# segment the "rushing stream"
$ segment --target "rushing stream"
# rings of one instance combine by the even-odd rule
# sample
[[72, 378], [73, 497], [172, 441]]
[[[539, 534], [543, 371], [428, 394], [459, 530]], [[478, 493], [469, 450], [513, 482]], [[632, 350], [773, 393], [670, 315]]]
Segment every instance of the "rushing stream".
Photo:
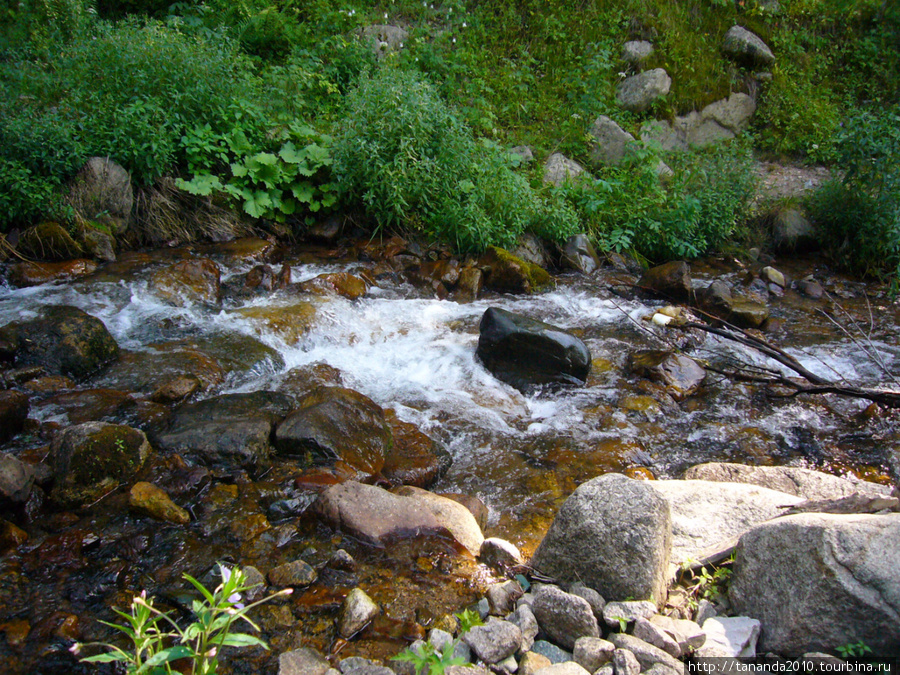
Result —
[[[710, 372], [701, 393], [677, 404], [662, 386], [629, 373], [628, 354], [638, 348], [660, 348], [666, 339], [685, 339], [645, 320], [663, 303], [610, 292], [624, 274], [610, 268], [592, 277], [564, 273], [552, 291], [526, 296], [487, 293], [469, 303], [441, 300], [397, 274], [379, 276], [365, 297], [353, 301], [339, 296], [303, 298], [316, 309], [306, 331], [273, 320], [273, 308], [283, 307], [288, 317], [299, 296], [291, 290], [247, 298], [228, 294], [220, 304], [172, 306], [152, 291], [150, 273], [188, 253], [179, 250], [125, 258], [82, 280], [17, 289], [0, 286], [0, 325], [35, 316], [45, 304], [74, 305], [101, 319], [137, 368], [113, 367], [86, 386], [145, 393], [154, 379], [139, 369], [165, 369], [167, 351], [187, 348], [219, 363], [227, 376], [201, 396], [280, 389], [294, 368], [324, 363], [339, 371], [343, 382], [447, 446], [454, 463], [433, 491], [477, 495], [489, 509], [487, 534], [506, 538], [531, 552], [563, 499], [582, 481], [609, 471], [625, 471], [634, 477], [676, 477], [688, 466], [709, 460], [806, 465], [837, 472], [854, 470], [872, 479], [884, 478], [885, 449], [898, 441], [890, 416], [865, 410], [869, 402], [831, 397], [779, 399], [757, 385], [737, 383]], [[489, 575], [470, 562], [456, 560], [439, 542], [420, 549], [408, 542], [388, 551], [373, 550], [306, 519], [249, 537], [232, 526], [230, 538], [206, 527], [160, 527], [121, 514], [113, 503], [78, 515], [54, 514], [32, 528], [28, 545], [0, 560], [1, 671], [6, 672], [75, 672], [64, 647], [71, 638], [92, 639], [107, 635], [94, 619], [110, 619], [109, 605], [127, 606], [129, 594], [143, 588], [174, 601], [183, 571], [199, 576], [219, 558], [267, 569], [273, 550], [321, 563], [337, 546], [349, 549], [361, 564], [356, 580], [388, 610], [382, 624], [342, 652], [384, 656], [417, 634], [416, 624], [470, 603]], [[820, 376], [877, 386], [900, 374], [895, 308], [886, 298], [848, 280], [820, 278], [831, 299], [812, 300], [792, 291], [770, 299], [770, 338]], [[592, 373], [584, 387], [527, 397], [495, 379], [474, 357], [480, 318], [491, 305], [557, 325], [584, 339], [593, 357]], [[275, 651], [309, 643], [327, 652], [337, 649], [331, 625], [347, 578], [324, 579], [285, 606], [268, 608], [261, 623]], [[373, 273], [374, 264], [356, 259], [330, 260], [290, 250], [283, 255], [295, 283], [329, 272]], [[690, 336], [695, 357], [716, 362], [733, 357], [774, 368], [772, 363], [729, 342], [701, 334]], [[248, 513], [236, 507], [226, 517], [239, 522], [259, 508], [247, 496], [277, 489], [290, 472], [277, 470], [266, 476], [235, 479]], [[696, 284], [723, 278], [740, 285], [749, 273], [741, 264], [718, 261], [693, 267]], [[71, 413], [55, 399], [34, 394], [30, 416], [43, 425], [72, 423]], [[221, 269], [223, 284], [240, 279], [257, 261], [217, 256], [212, 248], [195, 254], [212, 256]], [[3, 450], [38, 457], [47, 443], [36, 432]], [[258, 653], [237, 671], [274, 672], [273, 661]], [[818, 271], [812, 262], [783, 262], [794, 278]], [[227, 480], [222, 479], [201, 495], [214, 502]], [[866, 337], [852, 337], [849, 316], [862, 323]], [[820, 309], [827, 309], [845, 325], [837, 327]], [[876, 349], [880, 365], [862, 349]]]

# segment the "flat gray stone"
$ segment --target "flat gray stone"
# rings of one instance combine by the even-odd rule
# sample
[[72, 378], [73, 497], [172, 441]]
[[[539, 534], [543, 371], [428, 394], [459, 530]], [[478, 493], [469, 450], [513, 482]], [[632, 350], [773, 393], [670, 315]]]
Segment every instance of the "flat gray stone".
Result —
[[745, 617], [717, 617], [708, 619], [703, 623], [703, 630], [706, 635], [706, 640], [704, 645], [695, 651], [695, 655], [699, 658], [718, 657], [729, 657], [754, 658], [756, 654], [756, 647], [762, 625], [758, 620]]
[[657, 664], [667, 668], [681, 672], [682, 664], [664, 651], [631, 635], [620, 633], [611, 633], [609, 639], [617, 648], [627, 650], [634, 654], [640, 663], [642, 672], [646, 670]]
[[578, 163], [559, 153], [553, 153], [547, 160], [544, 167], [544, 171], [543, 180], [544, 184], [551, 184], [559, 186], [567, 182], [573, 182], [584, 172], [584, 168]]
[[489, 664], [496, 664], [504, 660], [518, 651], [522, 644], [522, 633], [518, 626], [510, 622], [490, 617], [486, 624], [472, 628], [462, 636], [462, 640], [468, 645], [479, 658]]
[[326, 675], [330, 669], [330, 665], [323, 655], [313, 649], [305, 648], [300, 648], [279, 655], [279, 666], [278, 675]]
[[669, 635], [662, 629], [644, 618], [640, 618], [635, 621], [635, 625], [633, 631], [634, 636], [661, 649], [675, 658], [681, 658], [682, 654], [682, 650], [679, 644], [673, 637]]
[[588, 637], [582, 637], [575, 641], [573, 652], [573, 659], [589, 672], [594, 673], [603, 665], [610, 662], [616, 649], [615, 645], [608, 641], [600, 638]]
[[607, 603], [603, 611], [603, 619], [607, 626], [614, 629], [620, 628], [621, 620], [625, 622], [626, 626], [641, 618], [649, 618], [657, 613], [657, 607], [655, 603], [648, 601], [617, 601]]

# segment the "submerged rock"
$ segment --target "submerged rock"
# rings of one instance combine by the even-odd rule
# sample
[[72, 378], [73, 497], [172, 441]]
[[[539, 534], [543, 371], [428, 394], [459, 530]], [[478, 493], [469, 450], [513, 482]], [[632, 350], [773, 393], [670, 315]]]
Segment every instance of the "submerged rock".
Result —
[[651, 481], [635, 481], [619, 474], [607, 474], [581, 484], [564, 503], [534, 555], [530, 565], [541, 572], [564, 581], [581, 581], [611, 600], [623, 600], [627, 598], [652, 599], [659, 604], [664, 600], [666, 593], [668, 566], [672, 538], [670, 506], [651, 486]]
[[760, 651], [796, 656], [815, 651], [833, 652], [845, 644], [865, 643], [876, 656], [900, 657], [900, 623], [897, 619], [900, 603], [900, 523], [900, 514], [870, 515], [841, 515], [808, 513], [789, 516], [759, 525], [742, 536], [738, 545], [729, 592], [735, 613], [761, 620]]
[[183, 306], [193, 304], [206, 304], [210, 305], [218, 303], [221, 297], [220, 274], [219, 268], [212, 260], [206, 259], [180, 261], [155, 272], [150, 278], [150, 289], [164, 300], [175, 306]]
[[45, 307], [40, 317], [13, 325], [18, 337], [19, 348], [16, 354], [16, 365], [40, 365], [50, 374], [64, 375], [77, 380], [85, 379], [116, 360], [119, 354], [118, 344], [100, 320], [75, 307], [63, 306]]
[[403, 488], [400, 494], [392, 493], [378, 487], [350, 481], [329, 488], [322, 493], [315, 505], [317, 512], [330, 524], [353, 536], [376, 545], [385, 545], [389, 540], [412, 537], [424, 534], [450, 535], [474, 556], [478, 554], [484, 538], [480, 528], [469, 510], [457, 502], [425, 491], [410, 487]]
[[359, 470], [372, 474], [380, 472], [393, 445], [393, 436], [382, 409], [370, 399], [359, 392], [341, 387], [319, 387], [304, 398], [295, 410], [278, 425], [275, 435], [275, 442], [278, 453], [284, 455], [314, 455], [331, 459], [339, 459]]
[[582, 385], [585, 381], [591, 368], [591, 354], [583, 341], [557, 327], [500, 309], [491, 307], [484, 313], [480, 325], [480, 333], [476, 355], [490, 372], [499, 379], [524, 392], [542, 385]]
[[425, 488], [433, 484], [450, 468], [453, 458], [441, 442], [431, 438], [422, 432], [413, 424], [399, 420], [393, 411], [384, 411], [393, 436], [392, 448], [386, 453], [384, 465], [381, 472], [382, 476], [393, 483]]
[[10, 266], [8, 276], [10, 283], [18, 287], [27, 287], [39, 285], [53, 281], [75, 279], [89, 275], [97, 270], [97, 263], [91, 260], [83, 259], [76, 259], [59, 262], [52, 262], [36, 263], [28, 261], [18, 262]]
[[697, 392], [702, 384], [706, 376], [706, 370], [692, 359], [684, 355], [668, 351], [644, 350], [633, 353], [630, 357], [632, 370], [639, 375], [647, 377], [664, 385], [668, 393], [677, 401], [681, 401]]
[[166, 492], [157, 486], [147, 482], [138, 482], [131, 489], [129, 496], [129, 506], [136, 512], [145, 514], [157, 520], [180, 524], [187, 524], [190, 520], [190, 516], [187, 511], [178, 506], [171, 500]]
[[339, 635], [346, 639], [351, 637], [360, 631], [377, 616], [381, 613], [381, 609], [361, 588], [354, 588], [346, 597], [342, 607], [339, 619], [338, 630]]
[[100, 422], [89, 422], [65, 428], [56, 434], [51, 445], [55, 482], [51, 495], [54, 501], [66, 507], [76, 507], [88, 505], [125, 483], [130, 482], [149, 456], [151, 447], [144, 433], [131, 427]]

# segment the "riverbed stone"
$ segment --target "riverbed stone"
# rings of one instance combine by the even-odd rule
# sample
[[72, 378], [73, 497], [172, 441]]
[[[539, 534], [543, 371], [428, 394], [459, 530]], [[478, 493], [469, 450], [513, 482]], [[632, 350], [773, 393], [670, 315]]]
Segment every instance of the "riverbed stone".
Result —
[[900, 514], [868, 515], [843, 515], [809, 513], [789, 516], [757, 526], [742, 536], [738, 546], [728, 595], [735, 613], [761, 620], [760, 650], [795, 657], [814, 650], [834, 653], [838, 647], [850, 643], [865, 642], [876, 655], [892, 657], [900, 656], [900, 623], [896, 610], [900, 605], [900, 570], [896, 563], [900, 556]]
[[672, 80], [663, 68], [658, 68], [628, 77], [617, 86], [616, 97], [618, 104], [623, 108], [632, 112], [642, 112], [646, 110], [658, 100], [668, 94], [671, 87]]
[[373, 474], [378, 473], [384, 467], [386, 455], [390, 452], [393, 445], [393, 435], [381, 407], [359, 392], [342, 387], [319, 387], [302, 399], [294, 410], [276, 427], [275, 442], [279, 455], [317, 456], [332, 459], [340, 459], [358, 470]]
[[[155, 392], [159, 392], [159, 402], [177, 395], [176, 390], [186, 394], [186, 383], [176, 384], [178, 380], [196, 379], [199, 383], [199, 391], [207, 391], [225, 380], [225, 369], [216, 358], [187, 344], [175, 344], [157, 343], [139, 351], [121, 351], [118, 359], [93, 381], [96, 386], [125, 391], [137, 392], [153, 397]], [[242, 352], [246, 353], [248, 347], [242, 346]]]
[[35, 472], [33, 466], [24, 462], [13, 456], [5, 453], [0, 453], [0, 503], [7, 501], [15, 503], [23, 503], [27, 501], [35, 481]]
[[696, 465], [688, 469], [683, 476], [687, 480], [702, 480], [720, 482], [751, 484], [810, 500], [830, 500], [843, 498], [857, 493], [872, 497], [885, 497], [890, 495], [891, 487], [861, 480], [853, 476], [844, 477], [799, 467], [747, 465], [723, 462], [712, 462]]
[[756, 648], [761, 629], [761, 624], [758, 620], [741, 616], [733, 617], [718, 617], [707, 619], [702, 626], [706, 637], [704, 645], [695, 651], [695, 656], [700, 659], [707, 658], [754, 658], [756, 654]]
[[706, 376], [706, 370], [691, 358], [683, 354], [670, 351], [652, 350], [641, 350], [630, 354], [630, 365], [633, 372], [663, 384], [670, 395], [679, 402], [696, 393], [700, 388]]
[[64, 507], [75, 507], [88, 505], [125, 483], [130, 482], [149, 456], [151, 447], [144, 432], [127, 426], [97, 422], [87, 422], [62, 429], [55, 435], [51, 444], [55, 482], [51, 495], [53, 500]]
[[505, 569], [523, 564], [523, 560], [518, 548], [510, 542], [496, 537], [484, 539], [478, 557], [480, 562], [489, 566], [501, 569]]
[[75, 307], [65, 306], [50, 306], [43, 309], [41, 315], [36, 318], [15, 324], [19, 347], [16, 353], [16, 366], [41, 365], [49, 374], [62, 375], [78, 380], [82, 380], [96, 373], [117, 359], [119, 354], [118, 344], [100, 320]]
[[322, 654], [311, 648], [299, 648], [280, 654], [279, 659], [279, 666], [278, 675], [326, 675], [331, 667], [329, 663]]
[[179, 524], [187, 524], [191, 520], [188, 512], [175, 504], [164, 490], [149, 482], [140, 481], [133, 485], [129, 494], [129, 505], [131, 509], [139, 513], [147, 515], [157, 520]]
[[651, 599], [658, 604], [665, 600], [667, 571], [672, 538], [672, 521], [668, 503], [650, 485], [656, 481], [637, 481], [618, 474], [607, 474], [581, 484], [564, 503], [534, 554], [531, 564], [541, 572], [562, 581], [581, 581], [611, 600], [623, 600], [627, 598]]
[[519, 627], [522, 634], [522, 640], [521, 651], [527, 651], [531, 649], [540, 631], [540, 627], [532, 609], [531, 605], [522, 603], [506, 618]]
[[375, 486], [350, 481], [331, 487], [321, 493], [315, 505], [317, 512], [330, 524], [350, 534], [375, 545], [383, 545], [392, 539], [397, 539], [424, 534], [450, 535], [473, 555], [477, 555], [484, 538], [480, 528], [469, 510], [455, 501], [409, 486], [400, 488], [396, 494]]
[[338, 627], [338, 632], [342, 638], [348, 639], [360, 631], [377, 616], [382, 612], [379, 607], [361, 588], [354, 588], [345, 599], [340, 612]]
[[562, 264], [570, 268], [585, 274], [590, 274], [600, 267], [599, 259], [596, 252], [587, 235], [582, 233], [573, 235], [568, 238], [565, 243], [562, 250]]
[[591, 607], [587, 601], [582, 598], [565, 592], [556, 586], [544, 585], [535, 593], [533, 611], [536, 618], [543, 631], [556, 643], [568, 650], [572, 650], [577, 639], [581, 637], [600, 637], [599, 628]]
[[489, 585], [485, 592], [490, 608], [490, 614], [496, 616], [504, 617], [515, 609], [517, 600], [525, 593], [517, 580], [509, 580], [511, 581], [502, 582]]
[[603, 611], [603, 619], [606, 625], [611, 628], [619, 629], [623, 620], [626, 626], [642, 618], [649, 618], [657, 613], [657, 607], [655, 603], [650, 601], [614, 601], [606, 604]]
[[619, 649], [626, 650], [634, 654], [641, 666], [641, 672], [658, 665], [677, 673], [681, 673], [683, 668], [681, 662], [662, 650], [636, 637], [623, 633], [611, 633], [607, 638]]
[[96, 219], [99, 214], [107, 214], [111, 217], [104, 219], [104, 224], [114, 228], [113, 234], [121, 234], [127, 228], [134, 202], [134, 194], [130, 175], [126, 169], [108, 157], [90, 157], [70, 185], [68, 201], [84, 220]]
[[296, 346], [300, 341], [313, 327], [321, 300], [316, 303], [299, 299], [288, 304], [269, 304], [245, 307], [235, 310], [235, 313], [249, 320], [254, 326], [260, 337], [273, 334], [282, 340], [289, 346]]
[[493, 617], [489, 617], [487, 623], [472, 628], [462, 635], [462, 639], [480, 659], [489, 664], [496, 664], [515, 654], [521, 648], [522, 636], [519, 627], [510, 622]]
[[580, 164], [560, 153], [553, 153], [547, 159], [544, 166], [543, 183], [561, 186], [565, 184], [575, 182], [584, 173], [584, 169]]
[[577, 663], [572, 661], [568, 661], [562, 663], [549, 665], [539, 669], [535, 675], [592, 675]]
[[268, 579], [274, 586], [287, 587], [307, 586], [315, 582], [318, 577], [316, 570], [301, 558], [293, 561], [279, 565], [269, 571]]
[[160, 450], [167, 453], [174, 453], [209, 466], [220, 467], [236, 465], [249, 468], [267, 462], [273, 451], [270, 439], [274, 425], [285, 416], [293, 406], [293, 400], [281, 393], [265, 391], [251, 393], [222, 395], [184, 406], [173, 415], [164, 429], [150, 433]]
[[491, 245], [479, 260], [479, 267], [486, 273], [485, 284], [488, 288], [502, 292], [530, 294], [548, 286], [551, 280], [550, 275], [541, 267], [516, 256], [502, 248]]
[[14, 390], [0, 390], [0, 444], [5, 443], [23, 430], [27, 419], [30, 407], [29, 397], [25, 394]]
[[64, 228], [55, 222], [47, 221], [23, 231], [16, 250], [33, 259], [47, 261], [63, 261], [85, 257], [81, 247]]
[[476, 355], [490, 372], [500, 380], [524, 392], [531, 391], [540, 386], [579, 385], [584, 383], [591, 368], [591, 354], [583, 341], [558, 327], [491, 306], [481, 318], [479, 339]]
[[607, 603], [600, 593], [580, 582], [569, 585], [568, 592], [586, 600], [591, 607], [594, 614], [598, 621], [602, 621], [604, 609]]
[[688, 263], [681, 261], [672, 261], [651, 268], [645, 271], [638, 283], [640, 287], [666, 299], [679, 300], [689, 300], [692, 293], [692, 282]]
[[766, 305], [757, 301], [741, 299], [734, 299], [728, 321], [737, 327], [758, 329], [762, 327], [769, 318], [769, 311]]
[[586, 636], [576, 639], [573, 650], [573, 659], [589, 672], [594, 673], [603, 665], [610, 662], [616, 649], [615, 645], [608, 641], [597, 637], [589, 637]]
[[180, 261], [155, 272], [150, 279], [149, 289], [166, 302], [178, 307], [197, 304], [213, 305], [219, 302], [221, 295], [220, 270], [214, 261], [204, 258]]
[[739, 536], [760, 523], [781, 515], [784, 511], [781, 507], [794, 505], [803, 500], [795, 496], [752, 485], [694, 480], [667, 480], [663, 481], [650, 481], [646, 484], [668, 503], [671, 513], [672, 545], [671, 562], [676, 565], [695, 558], [704, 550]]
[[723, 40], [722, 49], [726, 56], [741, 64], [751, 67], [755, 66], [764, 67], [771, 65], [775, 61], [775, 57], [768, 45], [757, 35], [740, 26], [736, 25], [729, 29]]
[[666, 633], [678, 644], [682, 654], [689, 654], [704, 644], [706, 640], [706, 634], [697, 622], [685, 619], [678, 619], [668, 616], [657, 614], [649, 618], [650, 623]]
[[452, 464], [452, 457], [441, 442], [426, 435], [416, 425], [400, 420], [393, 410], [385, 410], [385, 417], [391, 429], [393, 442], [386, 454], [381, 473], [384, 478], [397, 485], [401, 484], [424, 488], [429, 487], [445, 474]]
[[8, 280], [14, 287], [31, 287], [55, 281], [70, 280], [87, 276], [96, 271], [98, 266], [95, 261], [80, 258], [58, 262], [47, 262], [37, 263], [29, 261], [20, 261], [13, 264], [8, 268]]
[[300, 283], [299, 287], [303, 292], [319, 295], [337, 295], [352, 300], [358, 299], [366, 295], [368, 291], [368, 284], [360, 277], [347, 272], [324, 273], [312, 279]]
[[682, 650], [678, 642], [660, 628], [645, 618], [638, 618], [635, 622], [633, 630], [633, 635], [638, 638], [663, 650], [675, 658], [681, 658], [682, 654]]

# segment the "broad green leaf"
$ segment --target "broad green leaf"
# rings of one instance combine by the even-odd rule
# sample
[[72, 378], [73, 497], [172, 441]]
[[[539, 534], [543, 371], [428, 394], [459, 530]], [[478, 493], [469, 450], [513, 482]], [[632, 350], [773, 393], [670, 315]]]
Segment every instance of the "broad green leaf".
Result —
[[245, 212], [252, 217], [261, 219], [272, 205], [271, 199], [268, 193], [263, 191], [254, 191], [252, 198], [247, 199], [244, 204], [244, 208]]
[[98, 663], [107, 663], [121, 661], [127, 661], [131, 660], [131, 657], [123, 652], [122, 653], [110, 652], [80, 659], [81, 662]]
[[293, 195], [299, 202], [306, 203], [311, 203], [313, 200], [315, 189], [313, 185], [307, 181], [302, 181], [291, 184], [291, 191]]
[[246, 165], [242, 163], [232, 163], [231, 166], [233, 176], [238, 178], [248, 176], [248, 169]]
[[144, 667], [151, 667], [183, 658], [189, 657], [193, 655], [193, 651], [188, 647], [183, 645], [177, 645], [170, 648], [161, 650], [152, 656], [145, 662]]
[[189, 182], [177, 177], [175, 182], [177, 187], [191, 194], [203, 196], [209, 196], [215, 191], [219, 191], [223, 189], [223, 185], [219, 177], [211, 174], [202, 174], [194, 176]]
[[306, 161], [307, 152], [304, 149], [298, 150], [294, 144], [295, 143], [289, 141], [283, 145], [281, 149], [278, 153], [282, 160], [288, 163], [294, 164], [298, 164]]
[[216, 638], [215, 642], [224, 646], [240, 647], [253, 646], [258, 646], [268, 650], [268, 645], [261, 639], [247, 634], [239, 633], [229, 633], [221, 639]]

